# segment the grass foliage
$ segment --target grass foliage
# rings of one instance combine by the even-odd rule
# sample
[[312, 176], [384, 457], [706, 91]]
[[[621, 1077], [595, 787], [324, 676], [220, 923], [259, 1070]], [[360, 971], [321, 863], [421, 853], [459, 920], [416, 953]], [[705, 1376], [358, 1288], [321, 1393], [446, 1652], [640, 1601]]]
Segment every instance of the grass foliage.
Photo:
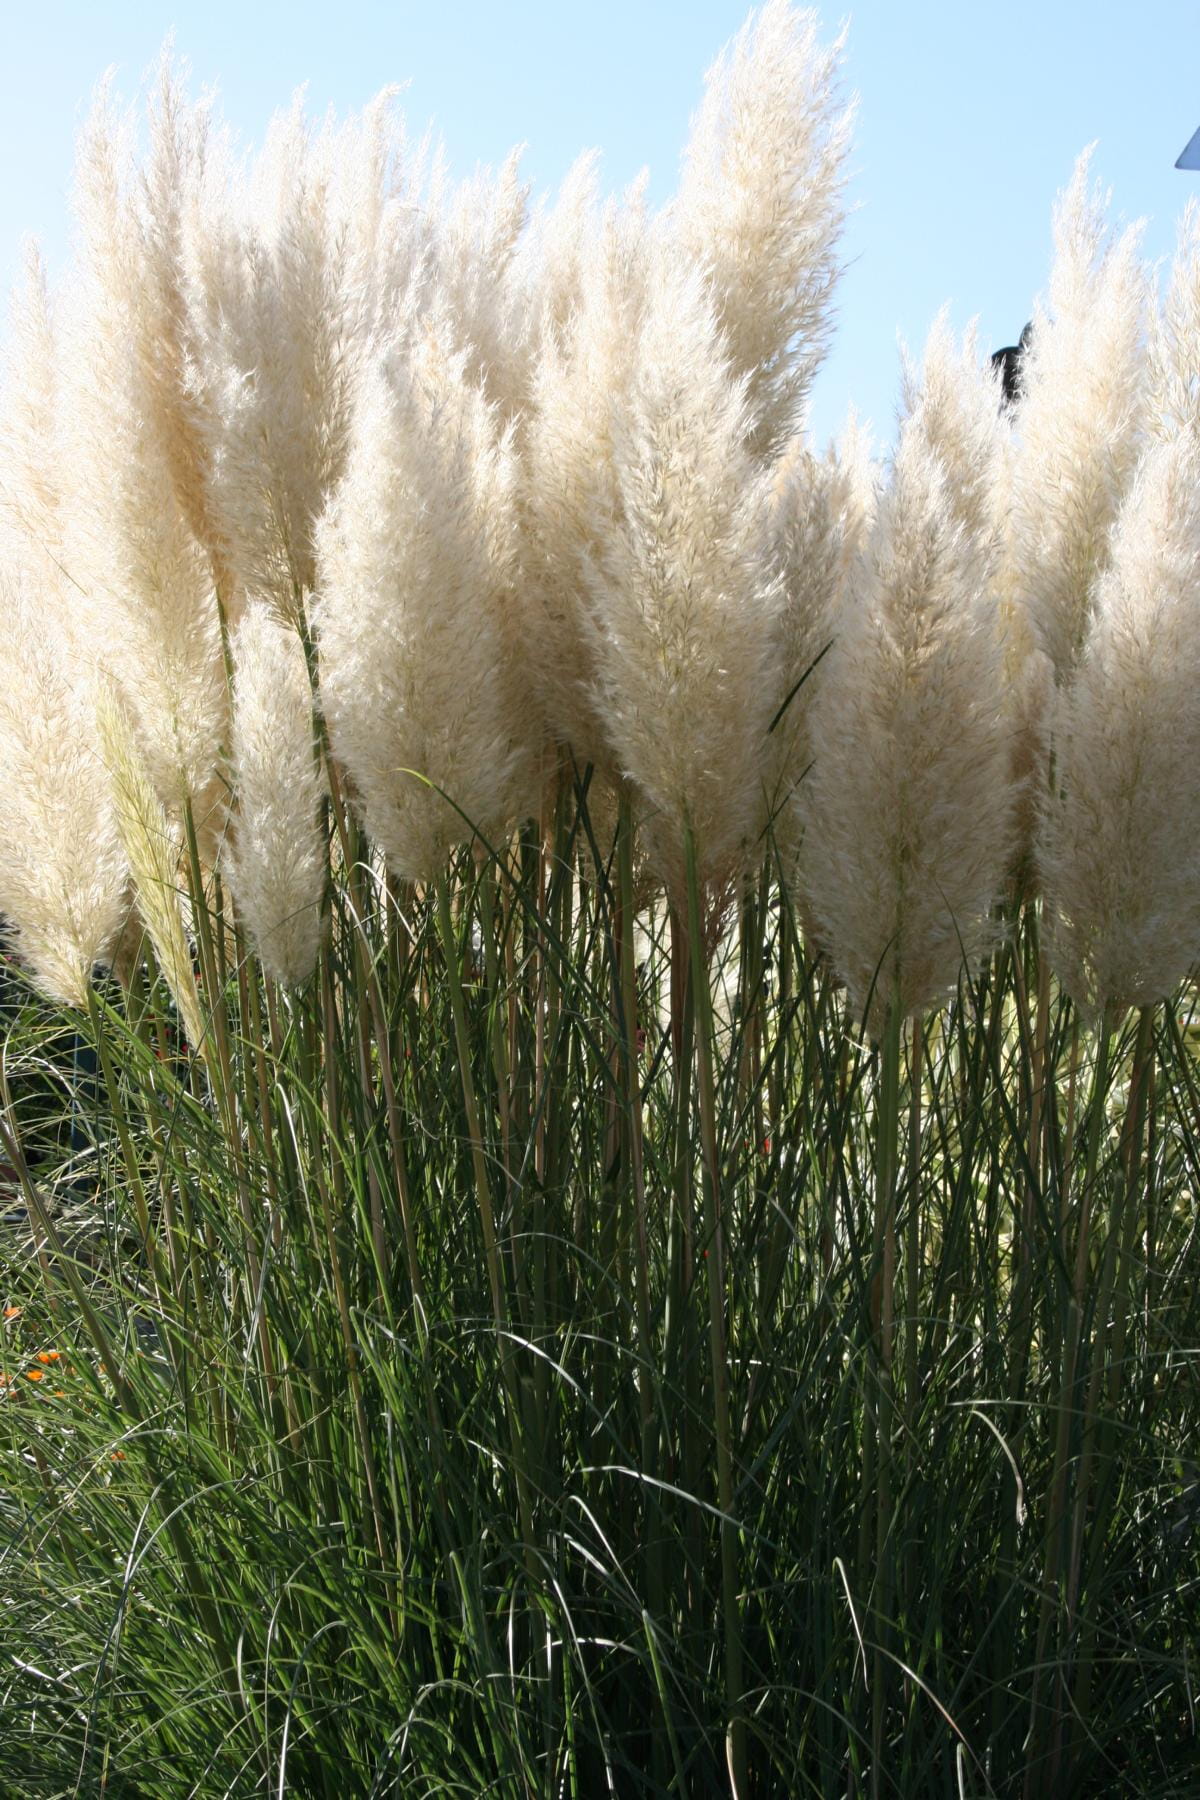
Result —
[[1013, 908], [999, 950], [947, 1008], [870, 1044], [765, 864], [721, 921], [640, 906], [626, 807], [611, 841], [594, 825], [587, 779], [564, 782], [553, 833], [462, 856], [428, 891], [392, 885], [333, 799], [327, 939], [309, 988], [287, 996], [245, 954], [216, 885], [188, 884], [203, 1045], [186, 1045], [169, 985], [146, 969], [97, 985], [85, 1020], [19, 995], [4, 1051], [5, 1133], [15, 1184], [1, 1239], [5, 1294], [0, 1646], [0, 1762], [9, 1791], [42, 1796], [708, 1796], [736, 1783], [743, 1796], [1193, 1794], [1198, 1520], [1195, 1249], [1200, 1097], [1186, 1003], [1088, 1023], [1060, 993], [1039, 956], [1037, 907]]

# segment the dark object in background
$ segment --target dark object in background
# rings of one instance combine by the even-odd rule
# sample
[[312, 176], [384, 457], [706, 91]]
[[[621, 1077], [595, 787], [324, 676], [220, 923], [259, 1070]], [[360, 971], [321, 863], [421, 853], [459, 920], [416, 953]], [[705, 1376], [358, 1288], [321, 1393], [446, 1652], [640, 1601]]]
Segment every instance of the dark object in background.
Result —
[[1177, 169], [1188, 170], [1200, 170], [1200, 128], [1193, 135], [1174, 165]]
[[1017, 345], [1004, 347], [993, 353], [991, 358], [992, 366], [1001, 368], [1003, 401], [1004, 406], [1014, 405], [1020, 398], [1022, 391], [1021, 372], [1025, 355], [1031, 342], [1033, 329], [1032, 322], [1027, 322], [1022, 331]]

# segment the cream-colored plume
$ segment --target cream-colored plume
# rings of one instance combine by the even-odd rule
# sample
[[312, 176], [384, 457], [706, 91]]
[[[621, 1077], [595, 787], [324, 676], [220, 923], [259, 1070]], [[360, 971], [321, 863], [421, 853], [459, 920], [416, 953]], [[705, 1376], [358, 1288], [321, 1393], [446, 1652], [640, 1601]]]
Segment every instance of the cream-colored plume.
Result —
[[621, 503], [614, 454], [614, 420], [627, 397], [642, 320], [660, 267], [637, 193], [626, 206], [609, 205], [581, 249], [578, 302], [568, 325], [544, 331], [534, 386], [534, 405], [521, 442], [527, 478], [522, 491], [525, 548], [520, 601], [529, 674], [551, 736], [570, 747], [580, 768], [612, 769], [611, 750], [600, 711], [588, 635], [583, 572], [586, 560], [595, 561], [598, 542], [618, 517]]
[[250, 605], [232, 639], [234, 669], [232, 775], [234, 806], [229, 862], [229, 878], [240, 922], [246, 929], [268, 975], [286, 987], [300, 987], [312, 973], [319, 950], [322, 902], [329, 863], [320, 818], [323, 788], [314, 745], [313, 699], [303, 647], [296, 633], [280, 623], [262, 602]]
[[843, 40], [820, 46], [816, 13], [796, 10], [784, 0], [769, 0], [749, 20], [709, 73], [704, 100], [693, 122], [678, 198], [668, 213], [667, 228], [679, 256], [707, 267], [732, 373], [749, 379], [748, 400], [755, 449], [766, 455], [801, 425], [804, 403], [827, 346], [832, 292], [840, 272], [836, 249], [842, 222], [843, 167], [852, 119], [835, 91]]
[[319, 593], [314, 615], [319, 641], [321, 699], [335, 754], [350, 776], [367, 827], [399, 877], [428, 881], [440, 871], [450, 849], [479, 831], [493, 839], [522, 808], [526, 750], [505, 653], [499, 603], [513, 581], [512, 453], [481, 393], [465, 380], [464, 361], [431, 326], [381, 359], [363, 377], [355, 408], [346, 475], [320, 531]]
[[849, 575], [870, 523], [876, 498], [869, 440], [852, 419], [840, 443], [821, 458], [814, 454], [803, 436], [791, 441], [772, 470], [768, 532], [773, 554], [783, 576], [783, 594], [773, 675], [774, 709], [769, 730], [767, 793], [773, 834], [788, 873], [792, 873], [798, 846], [796, 791], [812, 763], [809, 717]]
[[1200, 202], [1190, 199], [1179, 224], [1177, 245], [1162, 306], [1152, 321], [1150, 352], [1151, 429], [1158, 435], [1170, 435], [1174, 430], [1187, 430], [1200, 441], [1200, 236]]
[[702, 883], [717, 888], [736, 873], [766, 824], [767, 733], [774, 709], [776, 652], [782, 591], [768, 537], [769, 487], [746, 446], [748, 423], [743, 384], [729, 374], [707, 288], [697, 271], [661, 270], [636, 345], [627, 398], [612, 408], [616, 509], [599, 497], [589, 535], [597, 547], [587, 562], [589, 632], [599, 715], [612, 763], [636, 785], [644, 811], [647, 850], [655, 868], [679, 896], [683, 891], [686, 832], [693, 833]]
[[1190, 433], [1179, 433], [1151, 447], [1121, 510], [1110, 564], [1097, 585], [1092, 626], [1074, 677], [1059, 699], [1055, 720], [1055, 785], [1043, 815], [1038, 855], [1046, 901], [1046, 937], [1053, 964], [1067, 990], [1084, 1007], [1148, 1005], [1171, 993], [1200, 954], [1200, 597], [1200, 451]]
[[155, 270], [165, 251], [155, 238], [135, 178], [126, 122], [115, 118], [103, 94], [80, 144], [77, 197], [83, 234], [83, 263], [65, 297], [60, 395], [61, 557], [76, 592], [76, 643], [119, 686], [157, 793], [167, 806], [178, 807], [209, 785], [226, 727], [226, 699], [212, 559], [195, 534], [180, 499], [179, 465], [186, 451], [169, 440], [180, 423], [172, 409], [170, 355], [155, 348], [163, 324], [164, 301]]
[[120, 845], [108, 776], [96, 746], [93, 698], [83, 665], [71, 655], [70, 637], [62, 627], [62, 594], [47, 587], [49, 576], [39, 569], [37, 581], [10, 570], [0, 576], [0, 601], [5, 615], [6, 677], [0, 688], [0, 911], [17, 930], [17, 949], [41, 987], [56, 998], [76, 1006], [85, 1006], [93, 966], [109, 962], [127, 914], [127, 864]]
[[[195, 216], [188, 243], [190, 309], [196, 345], [196, 375], [210, 429], [210, 498], [240, 596], [267, 598], [284, 620], [293, 620], [314, 583], [314, 526], [343, 467], [356, 344], [345, 276], [362, 273], [363, 248], [353, 257], [348, 227], [333, 197], [348, 186], [338, 155], [351, 149], [333, 129], [313, 137], [298, 97], [290, 110], [276, 116], [249, 179], [230, 164], [219, 170], [210, 195]], [[379, 150], [370, 131], [353, 131], [353, 147], [374, 171], [379, 169]]]
[[190, 1046], [204, 1056], [208, 1053], [207, 1034], [197, 990], [193, 961], [183, 922], [183, 889], [181, 875], [182, 832], [168, 817], [157, 798], [140, 757], [133, 729], [116, 693], [102, 686], [96, 696], [95, 721], [100, 751], [108, 771], [113, 807], [138, 909], [153, 944], [158, 967], [171, 992]]
[[433, 229], [432, 274], [438, 309], [452, 333], [456, 349], [464, 352], [466, 373], [500, 409], [502, 423], [509, 423], [526, 407], [531, 366], [531, 318], [515, 280], [515, 260], [528, 213], [529, 187], [518, 179], [520, 150], [512, 152], [497, 172], [485, 171], [452, 189], [439, 169], [428, 201]]
[[[948, 431], [945, 386], [949, 376], [944, 341], [934, 334], [928, 390], [911, 395], [891, 473], [841, 611], [812, 706], [812, 768], [797, 793], [804, 836], [800, 877], [819, 932], [859, 1009], [867, 1009], [874, 1030], [894, 1007], [906, 1016], [934, 1004], [955, 986], [959, 972], [994, 941], [991, 913], [1008, 869], [1013, 822], [1009, 727], [1003, 710], [1000, 645], [987, 586], [989, 547], [969, 530], [951, 489], [971, 477], [955, 460], [955, 444], [986, 442], [986, 432]], [[962, 359], [960, 383], [976, 382], [990, 404], [990, 390], [967, 356]], [[970, 402], [961, 396], [949, 415], [960, 419]]]
[[58, 451], [60, 357], [43, 259], [35, 244], [27, 246], [23, 279], [12, 297], [9, 334], [4, 346], [2, 389], [0, 393], [0, 540], [7, 533], [18, 539], [12, 554], [27, 564], [35, 553], [57, 563], [61, 558], [60, 525], [61, 478]]
[[1046, 306], [1035, 309], [1032, 339], [1023, 368], [1024, 394], [1016, 414], [1014, 453], [1008, 501], [1009, 537], [1004, 587], [1008, 604], [1027, 608], [1032, 627], [1060, 682], [1067, 679], [1085, 636], [1092, 583], [1107, 561], [1110, 529], [1137, 461], [1144, 423], [1145, 334], [1149, 279], [1139, 255], [1140, 227], [1131, 227], [1116, 237], [1105, 221], [1106, 198], [1089, 190], [1089, 152], [1080, 161], [1054, 215], [1055, 256]]

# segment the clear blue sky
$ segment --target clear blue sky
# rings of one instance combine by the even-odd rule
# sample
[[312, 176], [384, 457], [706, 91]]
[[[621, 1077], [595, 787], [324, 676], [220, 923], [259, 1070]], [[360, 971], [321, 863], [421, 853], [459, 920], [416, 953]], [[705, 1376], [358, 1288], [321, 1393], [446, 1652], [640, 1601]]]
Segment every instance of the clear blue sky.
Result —
[[[1047, 274], [1050, 204], [1083, 146], [1099, 139], [1095, 166], [1123, 216], [1149, 218], [1148, 247], [1155, 257], [1169, 252], [1178, 215], [1200, 180], [1171, 166], [1200, 120], [1200, 11], [1195, 0], [1150, 0], [1141, 4], [1014, 0], [996, 11], [968, 0], [861, 0], [851, 13], [844, 80], [861, 102], [849, 193], [853, 204], [835, 347], [817, 390], [813, 423], [820, 438], [835, 431], [851, 401], [890, 436], [897, 388], [897, 332], [916, 345], [943, 301], [959, 326], [978, 313], [989, 345], [1014, 341]], [[653, 199], [668, 197], [704, 71], [749, 10], [740, 0], [466, 0], [441, 8], [411, 0], [341, 0], [334, 6], [269, 0], [0, 1], [0, 284], [12, 285], [22, 233], [41, 236], [54, 265], [63, 262], [73, 137], [97, 78], [115, 63], [122, 91], [132, 93], [170, 30], [200, 85], [216, 85], [225, 114], [251, 142], [298, 85], [307, 82], [313, 110], [357, 108], [387, 82], [409, 82], [405, 109], [416, 128], [433, 120], [459, 173], [501, 158], [515, 142], [527, 142], [526, 173], [540, 187], [554, 187], [580, 149], [598, 146], [614, 190], [648, 165]], [[844, 15], [821, 9], [831, 37]]]

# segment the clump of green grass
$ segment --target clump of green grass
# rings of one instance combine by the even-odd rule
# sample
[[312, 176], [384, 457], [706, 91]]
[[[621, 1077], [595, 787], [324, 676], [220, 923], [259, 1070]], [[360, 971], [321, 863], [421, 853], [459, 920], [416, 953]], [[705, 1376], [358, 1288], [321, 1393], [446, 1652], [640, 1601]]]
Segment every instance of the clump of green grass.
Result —
[[390, 892], [370, 858], [338, 868], [319, 976], [292, 996], [261, 977], [211, 894], [198, 984], [210, 1054], [183, 1043], [171, 990], [160, 977], [97, 989], [87, 1030], [99, 1073], [76, 1086], [87, 1145], [20, 1148], [49, 1016], [31, 1001], [7, 1039], [5, 1134], [29, 1218], [5, 1226], [3, 1759], [37, 1793], [219, 1794], [708, 1793], [726, 1784], [735, 1734], [745, 1793], [1040, 1793], [1052, 1779], [1079, 1793], [1185, 1794], [1194, 1751], [1191, 1656], [1197, 1617], [1193, 1246], [1198, 1079], [1185, 1014], [1152, 1011], [1099, 1038], [1039, 971], [1033, 913], [945, 1010], [871, 1048], [765, 869], [715, 948], [712, 1012], [680, 917], [641, 912], [635, 964], [627, 843], [596, 844], [584, 793], [565, 797], [554, 851], [524, 840], [494, 857], [463, 856], [437, 892]]

